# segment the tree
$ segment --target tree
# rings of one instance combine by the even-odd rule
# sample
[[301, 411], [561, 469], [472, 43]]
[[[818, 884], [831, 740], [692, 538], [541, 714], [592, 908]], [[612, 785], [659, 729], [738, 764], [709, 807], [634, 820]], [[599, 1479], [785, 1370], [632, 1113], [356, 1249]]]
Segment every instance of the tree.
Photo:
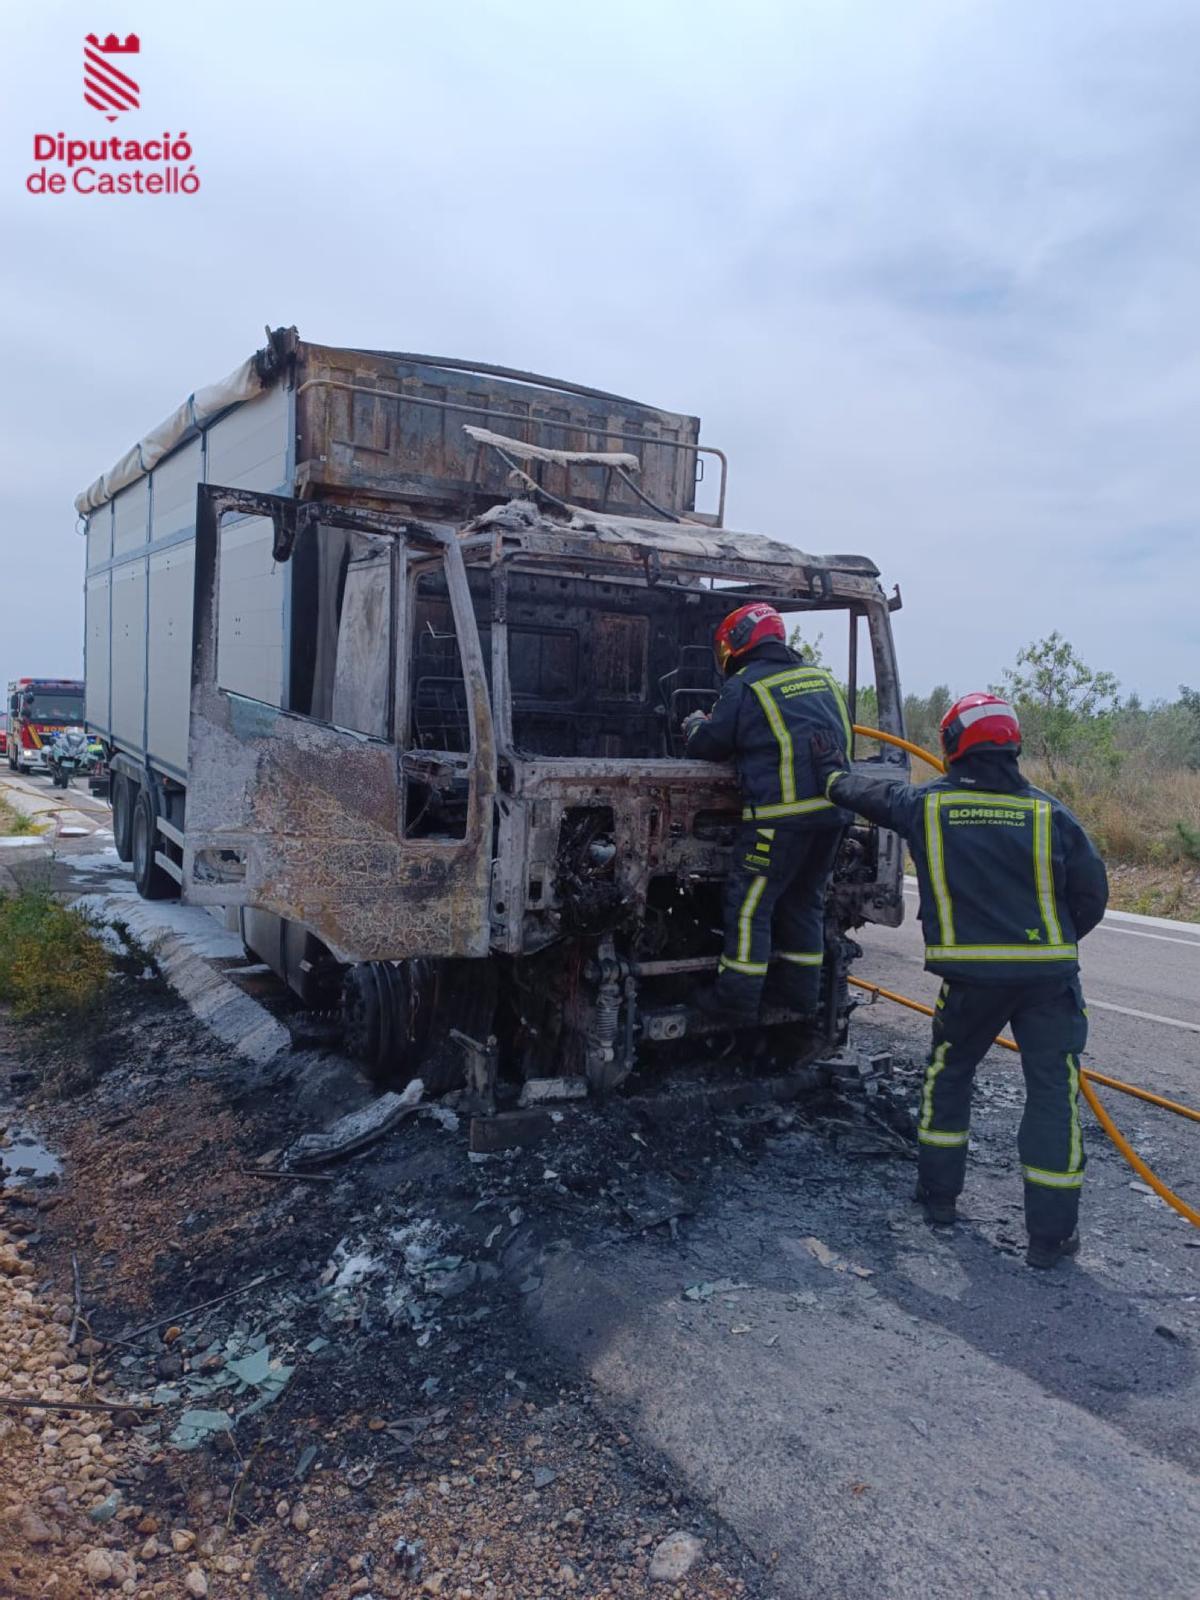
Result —
[[926, 696], [911, 694], [905, 696], [903, 704], [905, 729], [909, 739], [934, 753], [940, 752], [940, 723], [953, 702], [948, 685], [938, 685]]
[[814, 638], [807, 640], [803, 638], [800, 626], [797, 624], [792, 630], [788, 638], [788, 645], [798, 653], [804, 664], [812, 666], [826, 666], [823, 651], [823, 633], [817, 633]]
[[1031, 643], [1018, 653], [1014, 667], [1006, 670], [1003, 685], [992, 690], [1010, 700], [1021, 721], [1024, 748], [1045, 760], [1053, 776], [1057, 776], [1057, 767], [1072, 754], [1097, 758], [1107, 763], [1120, 762], [1113, 746], [1113, 717], [1120, 707], [1117, 678], [1109, 672], [1091, 670], [1068, 641], [1056, 630], [1045, 639]]

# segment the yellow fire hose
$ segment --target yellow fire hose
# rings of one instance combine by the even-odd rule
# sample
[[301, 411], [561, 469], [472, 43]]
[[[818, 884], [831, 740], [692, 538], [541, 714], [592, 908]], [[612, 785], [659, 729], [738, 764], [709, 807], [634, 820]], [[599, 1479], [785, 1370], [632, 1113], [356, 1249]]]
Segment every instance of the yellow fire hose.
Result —
[[[1117, 1079], [1081, 1068], [1079, 1075], [1081, 1090], [1101, 1127], [1124, 1158], [1153, 1191], [1178, 1213], [1194, 1225], [1200, 1228], [1200, 1213], [1175, 1194], [1153, 1172], [1125, 1139], [1095, 1094], [1092, 1083], [1101, 1084], [1200, 1123], [1200, 1112]], [[936, 770], [945, 772], [944, 763], [932, 753], [898, 736], [872, 728], [855, 724], [853, 731], [861, 736], [893, 745], [919, 757]], [[934, 1015], [933, 1008], [864, 980], [852, 977], [848, 980], [851, 985], [930, 1017]], [[994, 1041], [1003, 1048], [1020, 1052], [1014, 1040], [1002, 1036]]]

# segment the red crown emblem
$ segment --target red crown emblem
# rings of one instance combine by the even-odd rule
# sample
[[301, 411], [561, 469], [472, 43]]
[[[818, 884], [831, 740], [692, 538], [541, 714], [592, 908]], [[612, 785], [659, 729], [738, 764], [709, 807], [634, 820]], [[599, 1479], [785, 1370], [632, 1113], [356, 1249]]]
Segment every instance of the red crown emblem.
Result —
[[140, 86], [125, 70], [114, 65], [113, 56], [140, 54], [140, 38], [132, 32], [122, 41], [116, 34], [110, 33], [101, 40], [94, 32], [84, 38], [84, 98], [86, 103], [103, 113], [111, 123], [123, 112], [140, 109]]

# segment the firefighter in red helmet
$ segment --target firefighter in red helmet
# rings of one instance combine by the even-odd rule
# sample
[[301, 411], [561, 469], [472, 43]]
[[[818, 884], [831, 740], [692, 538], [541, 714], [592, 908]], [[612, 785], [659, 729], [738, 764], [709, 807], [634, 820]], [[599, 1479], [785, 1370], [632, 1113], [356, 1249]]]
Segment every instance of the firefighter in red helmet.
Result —
[[725, 939], [716, 986], [697, 997], [700, 1006], [738, 1025], [756, 1019], [767, 979], [771, 973], [769, 997], [806, 1016], [817, 1012], [824, 955], [824, 904], [826, 890], [848, 815], [821, 794], [810, 752], [810, 737], [821, 730], [848, 747], [850, 724], [841, 690], [827, 670], [806, 663], [787, 644], [784, 620], [773, 606], [760, 602], [735, 609], [718, 627], [713, 647], [726, 684], [710, 715], [696, 712], [685, 721], [688, 757], [735, 762], [743, 799], [742, 824], [725, 893]]
[[971, 1096], [975, 1069], [1002, 1028], [1010, 1024], [1022, 1057], [1027, 1097], [1018, 1135], [1031, 1266], [1048, 1267], [1078, 1248], [1077, 1218], [1085, 1158], [1078, 1111], [1079, 1061], [1088, 1026], [1078, 975], [1078, 942], [1102, 919], [1108, 898], [1105, 867], [1082, 827], [1061, 803], [1029, 785], [1019, 769], [1020, 727], [1012, 707], [993, 694], [972, 693], [955, 702], [940, 726], [946, 776], [919, 789], [899, 780], [859, 777], [849, 771], [843, 747], [828, 733], [815, 736], [810, 747], [827, 797], [906, 838], [917, 872], [926, 969], [942, 977], [918, 1117], [919, 1160], [917, 1197], [933, 1224], [953, 1224], [966, 1170]]

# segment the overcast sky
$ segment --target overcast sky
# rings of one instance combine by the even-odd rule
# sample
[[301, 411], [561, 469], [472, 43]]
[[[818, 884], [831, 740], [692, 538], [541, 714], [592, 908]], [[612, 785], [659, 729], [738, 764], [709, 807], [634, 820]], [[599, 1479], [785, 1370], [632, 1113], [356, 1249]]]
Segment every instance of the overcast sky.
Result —
[[[702, 416], [704, 437], [732, 454], [728, 521], [816, 550], [868, 553], [905, 596], [896, 627], [905, 687], [968, 690], [994, 680], [1024, 642], [1060, 628], [1089, 660], [1148, 697], [1200, 682], [1200, 404], [1199, 7], [1191, 0], [905, 0], [793, 0], [789, 3], [615, 0], [591, 7], [546, 0], [341, 0], [339, 6], [208, 1], [202, 8], [42, 1], [10, 4], [2, 179], [4, 563], [0, 592], [0, 677], [80, 671], [82, 543], [74, 534], [73, 496], [195, 388], [222, 375], [261, 344], [263, 325], [293, 324], [317, 341], [434, 352], [541, 370]], [[141, 33], [142, 108], [119, 125], [128, 137], [187, 130], [203, 185], [199, 197], [30, 197], [34, 132], [103, 137], [111, 127], [81, 100], [82, 35], [90, 30]]]

